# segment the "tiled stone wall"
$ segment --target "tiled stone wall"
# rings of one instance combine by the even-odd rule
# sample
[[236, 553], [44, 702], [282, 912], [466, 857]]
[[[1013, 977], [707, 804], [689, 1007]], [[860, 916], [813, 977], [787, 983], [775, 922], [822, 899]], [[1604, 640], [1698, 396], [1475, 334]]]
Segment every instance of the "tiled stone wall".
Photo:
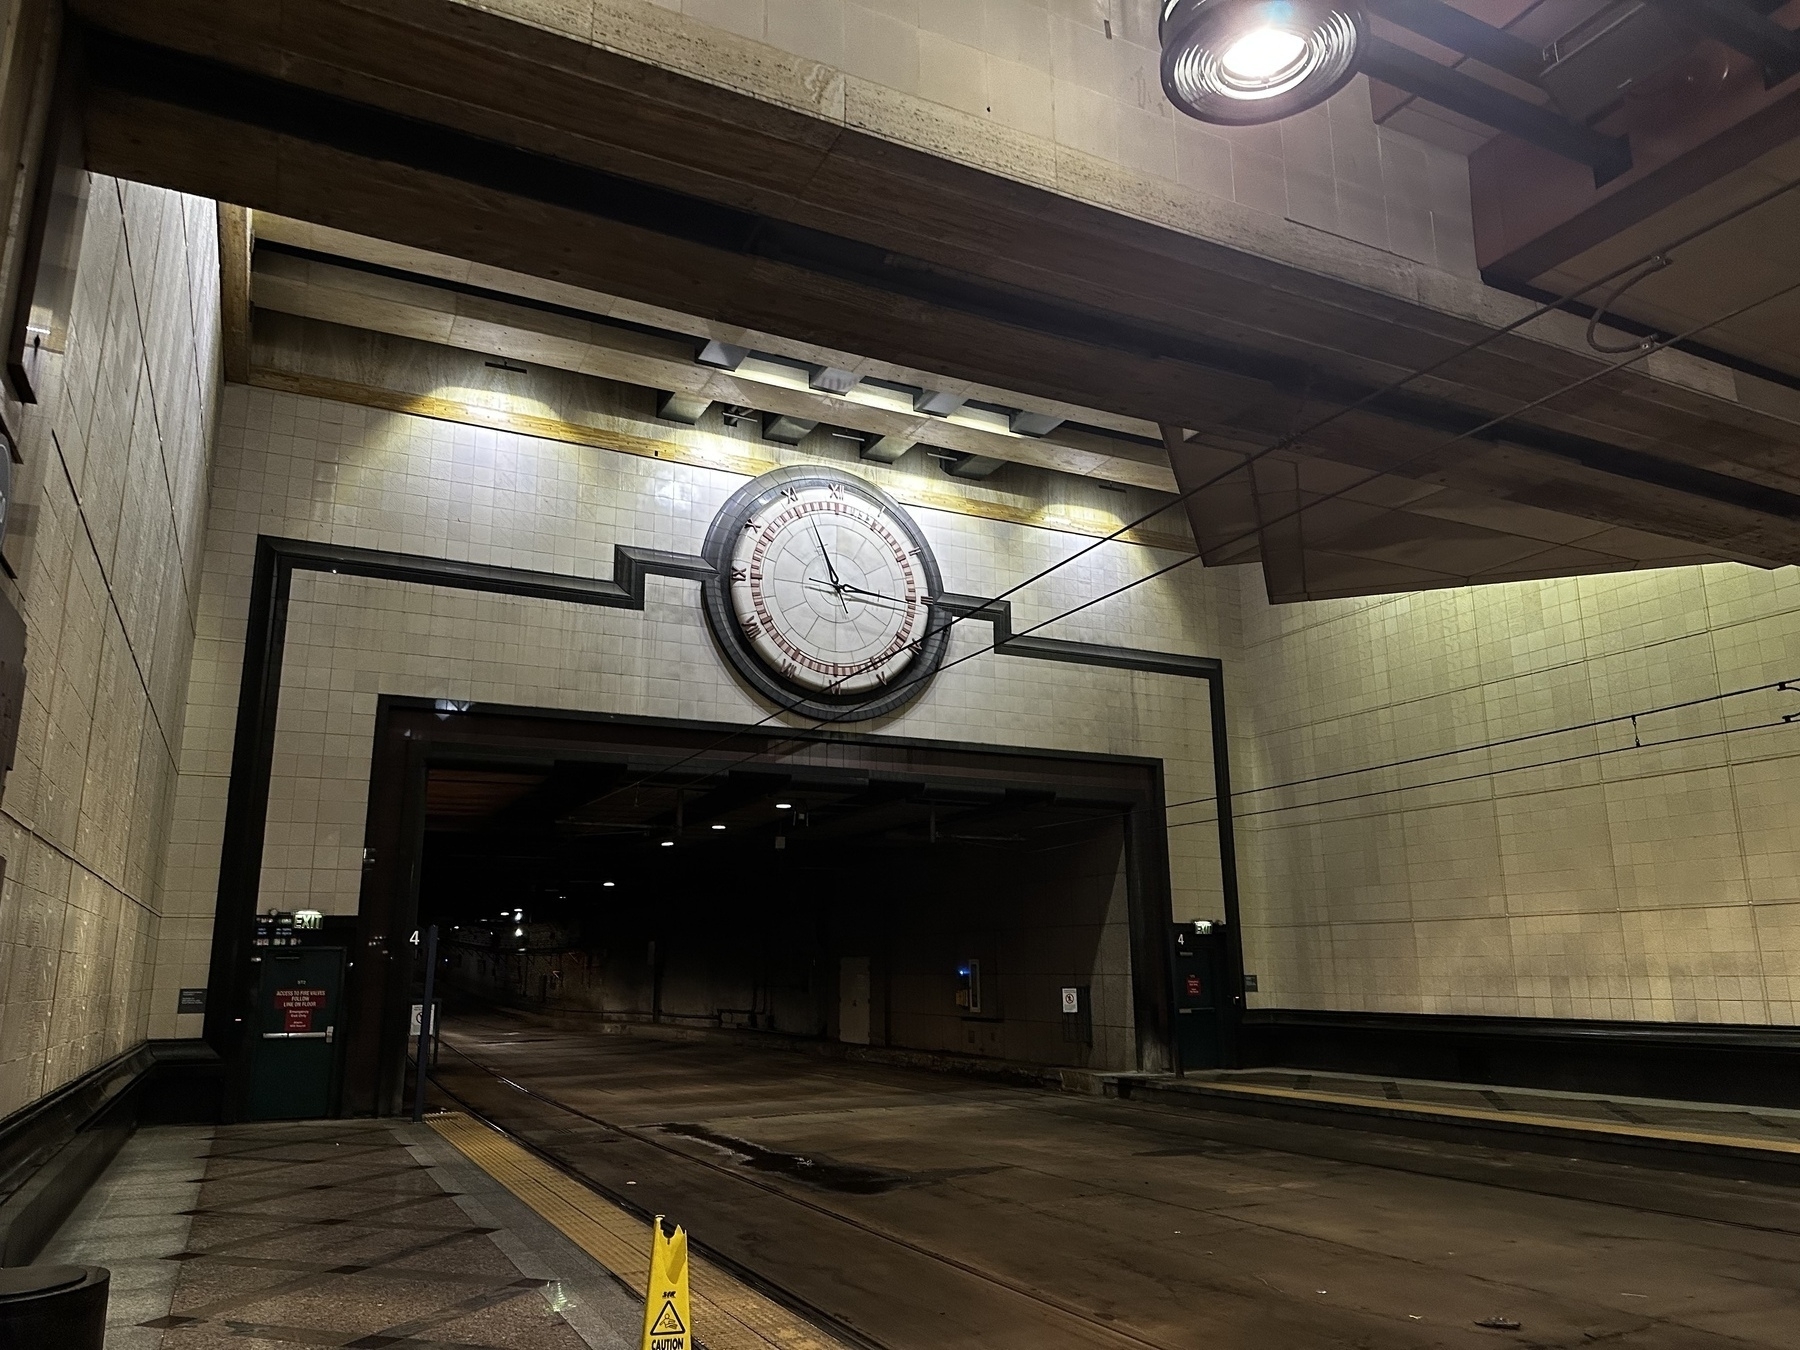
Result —
[[[1367, 81], [1359, 77], [1328, 105], [1276, 126], [1234, 129], [1206, 126], [1175, 112], [1160, 91], [1157, 0], [458, 0], [1022, 182], [1033, 183], [1117, 212], [1397, 293], [1451, 303], [1442, 273], [1476, 281], [1467, 167], [1461, 154], [1373, 124]], [[1479, 291], [1471, 284], [1455, 305], [1474, 304]]]
[[1238, 800], [1254, 1006], [1792, 1025], [1800, 1012], [1800, 725], [1779, 720], [1800, 710], [1800, 692], [1765, 691], [1715, 701], [1717, 695], [1800, 677], [1800, 573], [1723, 565], [1285, 607], [1246, 603], [1239, 683], [1257, 694], [1237, 707], [1244, 783], [1265, 788]]
[[1174, 111], [1160, 87], [1159, 0], [653, 0], [662, 7], [967, 115], [1272, 218], [1291, 220], [1465, 276], [1476, 273], [1466, 163], [1458, 154], [1373, 125], [1366, 79], [1359, 78], [1329, 104], [1274, 126], [1235, 128], [1208, 126]]
[[21, 477], [6, 556], [19, 575], [9, 592], [28, 619], [28, 679], [17, 758], [0, 809], [0, 854], [7, 862], [0, 908], [0, 1115], [41, 1096], [145, 1037], [159, 912], [158, 877], [184, 714], [218, 385], [217, 233], [213, 203], [108, 179], [94, 178], [65, 355], [46, 357], [41, 399], [23, 416]]
[[[708, 523], [742, 475], [233, 385], [225, 396], [181, 780], [166, 879], [166, 918], [152, 1020], [158, 1034], [198, 1034], [200, 1018], [175, 1014], [177, 989], [205, 982], [253, 549], [260, 533], [585, 575], [608, 575], [615, 542], [698, 552]], [[769, 713], [730, 676], [703, 626], [695, 583], [652, 579], [644, 614], [313, 574], [295, 578], [260, 907], [356, 911], [373, 718], [380, 693], [752, 723]], [[1206, 687], [1199, 681], [985, 655], [946, 672], [910, 707], [865, 729], [915, 737], [1162, 757], [1173, 798], [1203, 793], [1212, 773]], [[1049, 630], [1053, 636], [1211, 655], [1235, 626], [1236, 584], [1183, 584], [1179, 574], [1150, 582]], [[941, 511], [917, 509], [952, 591], [990, 595], [1093, 543], [1090, 538]], [[1168, 563], [1173, 554], [1108, 544], [1013, 598], [1019, 628]], [[1190, 830], [1177, 841], [1174, 863], [1178, 913], [1217, 916], [1216, 848], [1212, 835]], [[929, 460], [887, 468], [843, 461], [890, 487], [905, 473], [931, 474], [937, 487], [953, 483]], [[966, 624], [954, 632], [951, 660], [983, 645], [989, 630]], [[663, 429], [619, 416], [618, 429], [656, 437]]]

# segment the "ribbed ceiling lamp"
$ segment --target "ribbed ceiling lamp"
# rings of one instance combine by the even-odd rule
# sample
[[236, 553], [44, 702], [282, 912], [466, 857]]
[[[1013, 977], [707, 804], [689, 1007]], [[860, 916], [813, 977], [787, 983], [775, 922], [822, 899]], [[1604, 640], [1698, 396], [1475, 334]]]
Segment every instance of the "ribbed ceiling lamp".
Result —
[[1360, 7], [1327, 0], [1164, 0], [1160, 25], [1162, 82], [1168, 98], [1182, 111], [1204, 122], [1227, 125], [1250, 125], [1277, 121], [1323, 102], [1344, 87], [1357, 72], [1359, 57], [1368, 40], [1368, 23]]

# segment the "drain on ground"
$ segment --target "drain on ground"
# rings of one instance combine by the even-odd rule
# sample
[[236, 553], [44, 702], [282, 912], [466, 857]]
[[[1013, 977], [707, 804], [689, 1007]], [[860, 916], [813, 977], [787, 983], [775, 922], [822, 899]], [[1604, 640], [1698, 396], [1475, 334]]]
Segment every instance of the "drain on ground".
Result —
[[669, 1123], [656, 1127], [664, 1132], [701, 1141], [733, 1156], [752, 1169], [782, 1174], [824, 1189], [853, 1194], [880, 1194], [909, 1183], [909, 1177], [819, 1157], [775, 1151], [695, 1124]]

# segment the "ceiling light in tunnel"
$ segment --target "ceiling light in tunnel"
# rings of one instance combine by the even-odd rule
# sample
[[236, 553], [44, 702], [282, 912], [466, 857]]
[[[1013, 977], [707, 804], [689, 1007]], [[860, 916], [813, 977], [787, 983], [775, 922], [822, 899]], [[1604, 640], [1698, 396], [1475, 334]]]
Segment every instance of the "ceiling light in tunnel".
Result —
[[726, 825], [720, 823], [716, 823], [711, 826], [712, 831], [723, 831], [727, 828]]
[[614, 888], [617, 884], [614, 882], [609, 880], [602, 883], [603, 888]]
[[1220, 66], [1227, 76], [1240, 81], [1268, 81], [1278, 78], [1282, 72], [1292, 69], [1306, 55], [1307, 41], [1302, 36], [1284, 29], [1271, 26], [1255, 29], [1234, 41], [1220, 58]]
[[661, 847], [670, 848], [674, 846], [674, 840], [669, 839], [661, 841]]
[[1215, 124], [1246, 125], [1276, 121], [1323, 102], [1344, 87], [1355, 74], [1370, 32], [1362, 9], [1343, 0], [1164, 0], [1161, 27], [1163, 50], [1161, 69], [1165, 93], [1178, 109], [1199, 120]]
[[780, 802], [776, 804], [775, 810], [785, 811], [794, 809], [793, 804], [786, 802]]

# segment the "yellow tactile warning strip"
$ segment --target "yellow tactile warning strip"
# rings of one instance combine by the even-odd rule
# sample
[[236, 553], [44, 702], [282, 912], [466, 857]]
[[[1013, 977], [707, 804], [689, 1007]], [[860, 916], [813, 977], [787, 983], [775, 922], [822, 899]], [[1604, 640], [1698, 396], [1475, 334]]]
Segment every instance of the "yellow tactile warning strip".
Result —
[[[428, 1124], [464, 1155], [636, 1292], [645, 1291], [649, 1267], [650, 1227], [584, 1187], [496, 1131], [461, 1112], [449, 1112], [427, 1117]], [[695, 1337], [710, 1350], [844, 1350], [843, 1345], [698, 1256], [691, 1263], [691, 1290]]]
[[1606, 1135], [1625, 1139], [1727, 1147], [1800, 1157], [1800, 1142], [1661, 1127], [1569, 1118], [1515, 1111], [1486, 1110], [1441, 1103], [1382, 1100], [1332, 1092], [1282, 1088], [1273, 1086], [1207, 1082], [1183, 1089], [1201, 1095], [1220, 1094], [1369, 1108], [1381, 1114], [1408, 1115], [1423, 1118], [1442, 1117], [1488, 1124], [1523, 1124], [1554, 1131]]

